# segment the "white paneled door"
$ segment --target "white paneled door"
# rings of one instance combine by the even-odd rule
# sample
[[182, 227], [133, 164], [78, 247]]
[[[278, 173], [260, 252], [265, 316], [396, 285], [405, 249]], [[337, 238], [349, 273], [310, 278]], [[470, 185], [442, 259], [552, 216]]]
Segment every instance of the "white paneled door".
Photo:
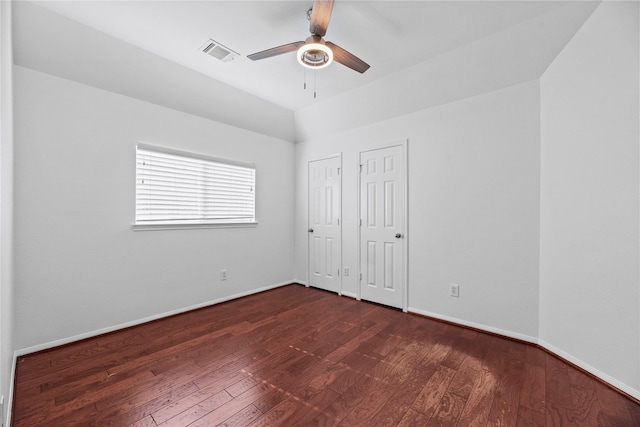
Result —
[[360, 295], [362, 299], [398, 308], [404, 308], [405, 278], [404, 268], [405, 264], [405, 167], [403, 146], [394, 146], [360, 153]]
[[309, 226], [308, 230], [309, 246], [309, 285], [334, 292], [341, 292], [341, 225], [340, 221], [341, 209], [341, 157], [336, 157], [309, 162]]

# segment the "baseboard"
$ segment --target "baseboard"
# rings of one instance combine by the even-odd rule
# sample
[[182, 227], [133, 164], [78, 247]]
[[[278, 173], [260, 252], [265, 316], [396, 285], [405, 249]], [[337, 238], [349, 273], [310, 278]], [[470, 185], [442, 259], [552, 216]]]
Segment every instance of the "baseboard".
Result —
[[497, 335], [531, 344], [541, 349], [584, 372], [609, 387], [640, 403], [640, 391], [634, 389], [571, 355], [547, 342], [538, 338], [493, 327], [463, 320], [409, 307], [408, 312], [454, 324], [475, 329]]
[[349, 297], [355, 299], [357, 299], [357, 293], [347, 292], [342, 291], [340, 295], [343, 296]]
[[[24, 355], [41, 351], [134, 326], [182, 313], [210, 306], [292, 284], [307, 285], [303, 282], [297, 281], [276, 284], [186, 307], [102, 329], [18, 350], [14, 351], [11, 373], [10, 389], [7, 395], [5, 425], [9, 427], [12, 413], [14, 383], [17, 358]], [[538, 347], [586, 372], [607, 385], [637, 401], [640, 401], [640, 392], [593, 367], [545, 341], [534, 337], [473, 322], [465, 321], [460, 319], [409, 307], [407, 312], [419, 315], [490, 333], [525, 342]], [[357, 299], [357, 294], [343, 291], [340, 295]]]
[[11, 369], [10, 376], [9, 390], [8, 391], [7, 396], [5, 396], [5, 406], [6, 410], [4, 422], [3, 426], [11, 426], [13, 403], [14, 389], [15, 377], [18, 353], [14, 352]]
[[[343, 292], [336, 292], [339, 294], [337, 295], [349, 297], [356, 299], [357, 299], [357, 295], [356, 293], [341, 291]], [[294, 282], [297, 284], [302, 285], [306, 287], [309, 287], [305, 281], [302, 281], [298, 280]]]
[[538, 340], [537, 338], [511, 331], [501, 329], [482, 324], [471, 322], [443, 315], [409, 307], [408, 312], [444, 321], [495, 334], [522, 341], [533, 344], [538, 344]]
[[538, 342], [538, 346], [555, 356], [563, 360], [568, 362], [581, 370], [603, 382], [607, 385], [627, 395], [640, 402], [640, 391], [636, 390], [608, 375], [579, 359], [543, 340], [539, 339]]
[[119, 330], [135, 326], [152, 321], [194, 310], [214, 305], [235, 299], [259, 293], [298, 282], [290, 281], [264, 287], [224, 297], [198, 304], [143, 318], [128, 322], [105, 328], [38, 345], [17, 350], [13, 358], [53, 348], [85, 339], [94, 337]]

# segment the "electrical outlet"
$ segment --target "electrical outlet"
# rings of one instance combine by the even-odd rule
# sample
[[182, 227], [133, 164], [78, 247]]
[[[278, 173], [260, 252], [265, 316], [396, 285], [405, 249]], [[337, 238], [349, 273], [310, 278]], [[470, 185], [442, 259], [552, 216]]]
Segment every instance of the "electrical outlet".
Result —
[[457, 284], [450, 284], [450, 296], [453, 297], [459, 297], [459, 285]]
[[349, 269], [350, 268], [346, 267], [344, 269], [344, 274], [342, 274], [346, 277], [349, 276]]
[[228, 273], [226, 269], [222, 269], [224, 270], [220, 270], [220, 281], [226, 281], [228, 277]]

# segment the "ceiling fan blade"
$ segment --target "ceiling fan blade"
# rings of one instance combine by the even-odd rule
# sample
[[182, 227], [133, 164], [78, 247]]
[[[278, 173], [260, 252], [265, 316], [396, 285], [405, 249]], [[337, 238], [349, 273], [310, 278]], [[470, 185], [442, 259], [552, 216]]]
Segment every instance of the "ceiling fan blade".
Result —
[[310, 21], [310, 32], [321, 37], [325, 36], [331, 16], [334, 0], [314, 0]]
[[340, 47], [330, 42], [326, 42], [326, 45], [332, 50], [333, 54], [333, 59], [337, 62], [350, 68], [358, 72], [363, 73], [371, 67], [369, 65], [354, 55]]
[[295, 51], [304, 44], [304, 41], [300, 41], [291, 43], [262, 51], [248, 55], [246, 56], [250, 59], [254, 61], [263, 59], [287, 53]]

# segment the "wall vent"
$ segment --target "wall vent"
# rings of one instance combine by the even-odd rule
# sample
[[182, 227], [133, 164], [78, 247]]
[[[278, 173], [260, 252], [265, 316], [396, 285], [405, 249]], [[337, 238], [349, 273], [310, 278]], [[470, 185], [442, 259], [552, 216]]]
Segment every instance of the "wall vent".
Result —
[[239, 54], [236, 52], [211, 39], [210, 39], [199, 49], [203, 52], [215, 58], [224, 62], [229, 62], [236, 58]]

